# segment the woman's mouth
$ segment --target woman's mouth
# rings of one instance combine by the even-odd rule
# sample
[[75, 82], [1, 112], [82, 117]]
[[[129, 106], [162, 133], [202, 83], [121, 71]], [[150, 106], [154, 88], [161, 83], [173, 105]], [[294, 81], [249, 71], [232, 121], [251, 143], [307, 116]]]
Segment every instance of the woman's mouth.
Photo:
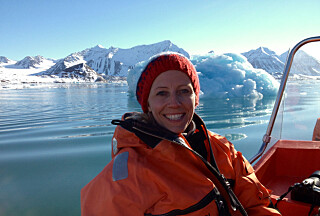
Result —
[[166, 116], [164, 117], [170, 120], [175, 121], [179, 120], [183, 118], [185, 114], [167, 114], [163, 116]]

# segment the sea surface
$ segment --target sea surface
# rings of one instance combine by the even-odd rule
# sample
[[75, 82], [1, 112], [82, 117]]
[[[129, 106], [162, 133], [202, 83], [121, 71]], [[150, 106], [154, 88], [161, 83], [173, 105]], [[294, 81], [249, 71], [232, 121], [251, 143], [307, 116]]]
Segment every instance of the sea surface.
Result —
[[[129, 111], [140, 111], [140, 107], [135, 98], [128, 94], [126, 84], [57, 84], [47, 87], [0, 90], [0, 215], [12, 215], [16, 216], [31, 215], [47, 215], [80, 215], [80, 190], [84, 186], [99, 173], [110, 160], [111, 150], [111, 140], [115, 126], [111, 125], [111, 120], [121, 118], [122, 114]], [[262, 138], [266, 131], [276, 97], [266, 98], [261, 100], [245, 99], [215, 99], [208, 97], [202, 97], [196, 111], [206, 122], [208, 129], [225, 136], [249, 159], [257, 152], [262, 142]], [[282, 109], [291, 112], [288, 123], [278, 123], [278, 125], [288, 125], [282, 134], [295, 129], [292, 120], [292, 112], [298, 112], [295, 120], [308, 119], [309, 122], [302, 135], [304, 139], [311, 139], [316, 116], [320, 114], [319, 109], [309, 109], [313, 104], [319, 107], [319, 82], [294, 82], [292, 88], [295, 95], [291, 97], [287, 96], [289, 102]], [[299, 122], [299, 128], [303, 128]], [[301, 90], [306, 86], [306, 90]]]

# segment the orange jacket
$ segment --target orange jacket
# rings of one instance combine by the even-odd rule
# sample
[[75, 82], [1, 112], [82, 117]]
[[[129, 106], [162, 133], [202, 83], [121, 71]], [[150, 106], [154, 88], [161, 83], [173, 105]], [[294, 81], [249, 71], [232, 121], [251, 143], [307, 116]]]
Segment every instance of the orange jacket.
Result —
[[[121, 216], [164, 215], [188, 215], [192, 216], [219, 215], [219, 202], [214, 199], [213, 194], [214, 186], [212, 179], [212, 175], [199, 157], [191, 152], [189, 143], [183, 136], [179, 134], [180, 144], [166, 140], [161, 140], [152, 148], [145, 143], [133, 133], [117, 125], [113, 139], [113, 157], [110, 163], [88, 184], [81, 190], [81, 206], [82, 216], [105, 215]], [[280, 215], [275, 209], [269, 208], [269, 194], [267, 190], [257, 179], [251, 166], [240, 152], [236, 152], [233, 145], [224, 138], [209, 131], [208, 135], [211, 142], [213, 153], [220, 172], [228, 179], [234, 180], [233, 190], [249, 215]]]

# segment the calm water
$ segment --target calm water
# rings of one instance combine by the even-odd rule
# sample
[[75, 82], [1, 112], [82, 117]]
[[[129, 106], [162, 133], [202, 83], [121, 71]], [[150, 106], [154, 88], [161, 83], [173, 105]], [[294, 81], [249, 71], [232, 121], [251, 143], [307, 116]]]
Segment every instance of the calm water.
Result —
[[[0, 90], [0, 215], [80, 215], [80, 189], [99, 173], [110, 160], [111, 139], [115, 127], [109, 123], [113, 119], [119, 119], [124, 112], [141, 110], [135, 99], [128, 96], [126, 85], [113, 84], [85, 85], [58, 85], [53, 88], [40, 88], [16, 90]], [[227, 136], [244, 155], [248, 158], [252, 157], [261, 143], [261, 139], [266, 130], [274, 102], [274, 98], [265, 99], [258, 101], [240, 99], [228, 100], [215, 100], [207, 98], [201, 98], [197, 112], [206, 122], [209, 129], [223, 135]]]

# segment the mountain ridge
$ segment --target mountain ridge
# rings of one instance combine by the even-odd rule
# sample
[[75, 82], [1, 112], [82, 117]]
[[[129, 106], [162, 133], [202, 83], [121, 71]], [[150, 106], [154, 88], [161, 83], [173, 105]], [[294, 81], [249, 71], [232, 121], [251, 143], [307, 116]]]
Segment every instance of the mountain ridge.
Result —
[[[157, 43], [146, 45], [140, 45], [125, 49], [114, 47], [105, 48], [101, 45], [97, 45], [93, 47], [85, 49], [81, 51], [72, 53], [64, 58], [57, 60], [52, 59], [41, 56], [28, 56], [19, 61], [13, 61], [4, 56], [0, 56], [0, 67], [5, 73], [4, 69], [20, 69], [29, 70], [38, 69], [36, 73], [29, 73], [38, 76], [48, 77], [71, 78], [77, 81], [81, 80], [90, 82], [110, 80], [108, 77], [127, 77], [128, 70], [132, 68], [138, 63], [147, 60], [152, 56], [162, 52], [178, 52], [190, 58], [190, 54], [188, 52], [174, 44], [169, 40], [165, 40]], [[283, 71], [286, 58], [288, 52], [278, 55], [273, 51], [266, 47], [260, 47], [241, 53], [254, 68], [262, 69], [279, 79]], [[301, 74], [311, 76], [320, 76], [320, 72], [316, 68], [320, 68], [320, 62], [316, 59], [302, 51], [297, 53], [295, 58], [299, 62], [292, 65], [293, 74]]]
[[[262, 69], [266, 71], [275, 77], [280, 77], [284, 69], [286, 60], [287, 59], [288, 51], [281, 54], [282, 55], [278, 55], [273, 51], [272, 51], [267, 48], [263, 47], [259, 47], [259, 48], [242, 53], [241, 54], [246, 57], [253, 67], [258, 69]], [[320, 76], [320, 72], [314, 68], [320, 68], [320, 61], [316, 59], [302, 50], [298, 50], [295, 56], [295, 58], [291, 67], [291, 75], [295, 74], [299, 74], [311, 76]]]
[[84, 63], [86, 64], [98, 73], [104, 76], [119, 76], [123, 77], [127, 76], [127, 72], [129, 68], [133, 67], [137, 62], [143, 61], [158, 53], [163, 52], [169, 51], [178, 52], [185, 55], [189, 58], [190, 57], [189, 53], [175, 45], [169, 40], [166, 40], [161, 42], [149, 45], [139, 45], [128, 49], [114, 48], [116, 47], [105, 48], [100, 45], [90, 48], [86, 49], [82, 51], [73, 53], [62, 59], [58, 60], [58, 62], [44, 73], [44, 75], [49, 75], [58, 73], [67, 68], [77, 64]]

